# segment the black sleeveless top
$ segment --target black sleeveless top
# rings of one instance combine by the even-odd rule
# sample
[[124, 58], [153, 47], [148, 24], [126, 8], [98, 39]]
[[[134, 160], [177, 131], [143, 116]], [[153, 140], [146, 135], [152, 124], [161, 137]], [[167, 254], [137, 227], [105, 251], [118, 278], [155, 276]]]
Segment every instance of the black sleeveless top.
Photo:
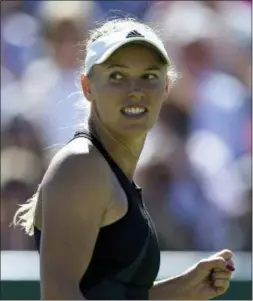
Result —
[[[160, 262], [160, 253], [157, 239], [152, 222], [142, 202], [141, 191], [134, 183], [130, 181], [109, 155], [98, 139], [86, 132], [80, 132], [75, 134], [74, 138], [83, 137], [90, 140], [107, 161], [112, 170], [115, 174], [127, 197], [128, 203], [128, 210], [125, 216], [113, 223], [107, 226], [101, 227], [95, 246], [90, 263], [79, 284], [80, 290], [86, 299], [109, 300], [145, 300], [149, 299], [148, 292], [156, 278], [158, 273]], [[35, 240], [38, 251], [40, 246], [40, 231], [35, 227]]]

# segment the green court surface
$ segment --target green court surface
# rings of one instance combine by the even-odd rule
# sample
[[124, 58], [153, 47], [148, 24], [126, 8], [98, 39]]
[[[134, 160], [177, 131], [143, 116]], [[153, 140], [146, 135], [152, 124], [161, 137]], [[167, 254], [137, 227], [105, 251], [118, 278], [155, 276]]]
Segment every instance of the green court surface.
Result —
[[[1, 300], [40, 300], [39, 287], [39, 281], [1, 281]], [[215, 299], [219, 300], [252, 300], [252, 285], [251, 281], [233, 281], [230, 286], [228, 292], [221, 297]]]

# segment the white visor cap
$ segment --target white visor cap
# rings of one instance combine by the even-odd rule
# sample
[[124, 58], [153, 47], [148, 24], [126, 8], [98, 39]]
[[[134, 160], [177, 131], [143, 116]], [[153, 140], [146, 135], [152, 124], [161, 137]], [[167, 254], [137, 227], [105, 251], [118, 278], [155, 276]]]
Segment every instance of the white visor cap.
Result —
[[156, 50], [168, 65], [172, 64], [171, 63], [166, 50], [162, 42], [153, 32], [146, 30], [141, 29], [131, 30], [127, 30], [116, 31], [109, 34], [101, 37], [96, 40], [88, 47], [84, 67], [84, 75], [88, 75], [94, 65], [100, 64], [104, 62], [117, 50], [124, 45], [137, 42], [137, 43], [146, 44], [150, 46]]

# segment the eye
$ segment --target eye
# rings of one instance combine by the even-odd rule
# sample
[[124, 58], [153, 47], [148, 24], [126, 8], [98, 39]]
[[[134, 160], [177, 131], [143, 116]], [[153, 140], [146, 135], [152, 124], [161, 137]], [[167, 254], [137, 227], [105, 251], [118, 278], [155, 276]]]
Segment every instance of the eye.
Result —
[[148, 73], [143, 75], [143, 79], [151, 80], [156, 79], [159, 77], [155, 74], [151, 73]]
[[122, 79], [123, 79], [123, 75], [121, 73], [117, 72], [112, 72], [114, 73], [110, 74], [110, 78], [114, 80], [119, 81]]

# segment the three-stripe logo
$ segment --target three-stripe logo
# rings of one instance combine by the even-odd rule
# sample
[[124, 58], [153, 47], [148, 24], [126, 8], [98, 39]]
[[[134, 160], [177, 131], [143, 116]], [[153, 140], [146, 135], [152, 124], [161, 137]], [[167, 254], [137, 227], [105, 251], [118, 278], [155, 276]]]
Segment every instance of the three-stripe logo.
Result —
[[143, 37], [144, 39], [144, 36], [135, 30], [133, 31], [131, 31], [126, 37], [126, 38], [139, 37]]

